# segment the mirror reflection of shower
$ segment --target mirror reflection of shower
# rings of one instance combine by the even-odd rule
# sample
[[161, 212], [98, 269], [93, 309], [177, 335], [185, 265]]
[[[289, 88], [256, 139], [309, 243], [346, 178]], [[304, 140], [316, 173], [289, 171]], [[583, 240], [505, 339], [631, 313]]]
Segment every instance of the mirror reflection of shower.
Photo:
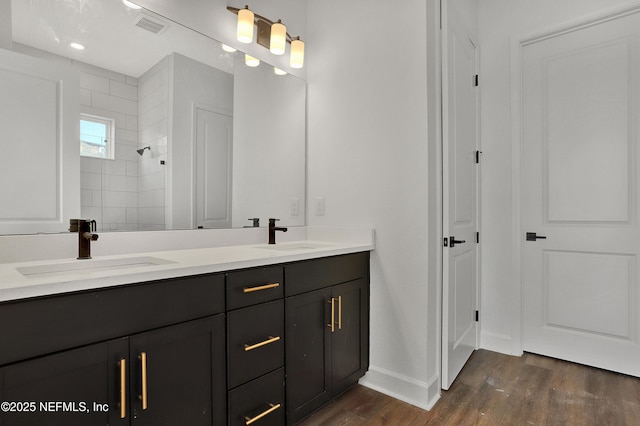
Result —
[[147, 146], [136, 150], [139, 155], [142, 156], [145, 150], [149, 150], [152, 148], [149, 146]]

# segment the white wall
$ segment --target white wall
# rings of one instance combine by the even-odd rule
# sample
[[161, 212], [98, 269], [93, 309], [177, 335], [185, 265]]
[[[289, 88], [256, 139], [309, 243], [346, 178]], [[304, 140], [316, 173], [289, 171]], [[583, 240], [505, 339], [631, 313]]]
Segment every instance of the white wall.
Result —
[[[267, 226], [269, 217], [281, 219], [279, 226], [301, 226], [305, 224], [305, 197], [306, 183], [304, 179], [306, 162], [306, 85], [305, 81], [290, 75], [280, 76], [275, 75], [272, 67], [263, 65], [253, 68], [245, 66], [243, 56], [237, 55], [234, 72], [233, 199], [233, 227], [251, 226], [248, 218], [259, 217], [261, 226]], [[291, 205], [297, 199], [298, 213], [293, 216]]]
[[[428, 263], [435, 255], [428, 224], [436, 213], [436, 201], [429, 199], [430, 167], [429, 148], [436, 143], [428, 126], [433, 119], [428, 110], [428, 88], [433, 92], [435, 75], [427, 76], [427, 41], [435, 31], [437, 1], [404, 0], [393, 2], [372, 2], [364, 0], [308, 2], [308, 174], [309, 224], [317, 226], [371, 226], [376, 230], [376, 248], [371, 259], [371, 369], [363, 383], [425, 408], [435, 401], [439, 390], [437, 358], [436, 299], [437, 282], [429, 279]], [[314, 205], [316, 197], [325, 198], [325, 216], [316, 216]], [[434, 55], [433, 44], [428, 51]]]
[[481, 308], [482, 346], [489, 349], [515, 354], [519, 353], [518, 331], [512, 329], [513, 292], [516, 281], [513, 271], [514, 258], [512, 205], [513, 201], [512, 181], [511, 75], [511, 51], [512, 43], [526, 37], [598, 14], [604, 11], [619, 8], [624, 5], [639, 3], [625, 0], [539, 0], [534, 2], [527, 0], [484, 0], [479, 3], [481, 117], [481, 132], [483, 156], [482, 173], [482, 230], [482, 293]]
[[0, 0], [0, 48], [2, 48], [10, 50], [12, 47], [12, 33], [11, 31], [12, 27], [11, 4], [11, 0]]

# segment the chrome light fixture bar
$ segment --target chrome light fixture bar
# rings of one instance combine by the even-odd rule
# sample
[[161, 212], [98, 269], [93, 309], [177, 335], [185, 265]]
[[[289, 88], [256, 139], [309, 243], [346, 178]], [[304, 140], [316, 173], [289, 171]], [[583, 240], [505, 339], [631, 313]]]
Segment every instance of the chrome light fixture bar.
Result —
[[243, 43], [251, 43], [253, 40], [254, 26], [258, 28], [256, 42], [262, 46], [270, 50], [270, 52], [276, 55], [284, 55], [287, 43], [291, 44], [290, 61], [291, 68], [302, 68], [304, 64], [304, 42], [298, 37], [293, 37], [287, 32], [286, 27], [280, 20], [275, 22], [265, 17], [251, 11], [247, 5], [244, 9], [239, 9], [228, 5], [226, 9], [238, 16], [237, 27], [237, 40]]

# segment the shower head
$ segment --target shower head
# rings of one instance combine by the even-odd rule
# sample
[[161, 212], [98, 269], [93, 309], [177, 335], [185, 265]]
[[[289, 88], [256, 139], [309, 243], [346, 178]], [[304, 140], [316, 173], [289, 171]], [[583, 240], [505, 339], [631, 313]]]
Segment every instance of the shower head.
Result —
[[142, 156], [144, 151], [148, 149], [150, 150], [150, 146], [147, 146], [136, 150], [139, 155]]

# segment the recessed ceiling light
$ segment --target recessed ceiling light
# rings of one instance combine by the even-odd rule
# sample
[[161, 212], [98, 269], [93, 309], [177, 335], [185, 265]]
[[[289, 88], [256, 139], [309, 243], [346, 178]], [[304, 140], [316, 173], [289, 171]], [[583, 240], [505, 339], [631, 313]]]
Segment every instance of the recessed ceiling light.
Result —
[[130, 8], [136, 10], [142, 9], [142, 7], [136, 4], [131, 2], [131, 1], [126, 0], [122, 0], [125, 5]]
[[85, 48], [82, 44], [74, 42], [72, 42], [71, 44], [70, 42], [70, 47], [71, 47], [78, 50], [84, 50]]

